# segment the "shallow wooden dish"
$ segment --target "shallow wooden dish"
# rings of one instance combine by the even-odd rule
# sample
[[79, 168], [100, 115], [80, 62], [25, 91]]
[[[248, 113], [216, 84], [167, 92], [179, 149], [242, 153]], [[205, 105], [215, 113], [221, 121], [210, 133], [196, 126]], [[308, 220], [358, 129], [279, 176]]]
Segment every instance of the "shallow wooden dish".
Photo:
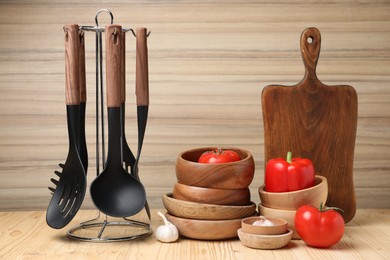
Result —
[[169, 193], [162, 196], [163, 203], [169, 214], [179, 217], [183, 218], [187, 218], [203, 220], [226, 220], [230, 219], [245, 218], [254, 215], [256, 212], [256, 204], [252, 202], [248, 205], [240, 206], [236, 206], [218, 205], [198, 203], [185, 201], [176, 199], [172, 197], [172, 193]]
[[291, 229], [287, 229], [289, 230], [283, 234], [275, 235], [261, 235], [249, 234], [242, 231], [242, 228], [237, 231], [240, 241], [241, 239], [242, 245], [243, 244], [248, 247], [258, 249], [276, 249], [281, 248], [287, 245], [291, 240], [293, 232]]
[[259, 210], [258, 208], [259, 213], [267, 218], [278, 218], [285, 219], [287, 222], [287, 228], [293, 230], [292, 240], [293, 239], [300, 239], [300, 237], [296, 231], [295, 228], [295, 216], [296, 210], [285, 210], [269, 208], [264, 206], [260, 203], [259, 204]]
[[220, 205], [237, 205], [235, 206], [249, 205], [250, 201], [250, 192], [249, 188], [241, 189], [230, 189], [232, 190], [219, 189], [205, 188], [192, 186], [176, 183], [173, 190], [173, 198], [181, 200], [200, 203]]
[[328, 193], [328, 185], [326, 177], [317, 175], [315, 177], [315, 185], [309, 188], [301, 190], [288, 192], [268, 192], [264, 190], [265, 186], [263, 184], [259, 189], [259, 194], [262, 205], [271, 208], [275, 209], [296, 210], [303, 205], [312, 205], [318, 208], [321, 202], [325, 204], [327, 199]]
[[243, 189], [248, 187], [253, 180], [255, 168], [254, 160], [252, 154], [248, 151], [242, 149], [229, 147], [222, 147], [223, 150], [229, 149], [238, 153], [241, 159], [240, 161], [218, 164], [206, 164], [197, 162], [199, 158], [204, 152], [217, 149], [216, 147], [206, 147], [185, 151], [178, 155], [176, 162], [176, 174], [178, 182], [187, 185], [207, 188], [230, 189]]
[[193, 219], [181, 218], [165, 213], [167, 219], [171, 222], [178, 228], [180, 235], [190, 238], [204, 240], [217, 240], [228, 239], [237, 237], [237, 231], [241, 226], [241, 218], [237, 219], [227, 220], [197, 220]]
[[283, 234], [287, 232], [287, 222], [285, 219], [277, 218], [268, 218], [266, 219], [270, 221], [275, 225], [271, 226], [261, 226], [253, 225], [253, 223], [261, 219], [258, 215], [253, 217], [249, 217], [242, 220], [242, 226], [241, 224], [242, 230], [243, 232], [248, 234], [263, 235], [276, 235]]

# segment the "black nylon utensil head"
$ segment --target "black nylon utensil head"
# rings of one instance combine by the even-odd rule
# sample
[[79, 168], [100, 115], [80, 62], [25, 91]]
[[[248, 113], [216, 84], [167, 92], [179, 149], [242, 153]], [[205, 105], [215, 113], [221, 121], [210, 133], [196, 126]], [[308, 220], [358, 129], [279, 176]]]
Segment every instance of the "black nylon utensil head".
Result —
[[67, 225], [74, 217], [80, 208], [85, 196], [86, 188], [86, 179], [85, 170], [79, 154], [80, 111], [81, 91], [80, 83], [84, 82], [81, 76], [80, 70], [84, 65], [83, 61], [84, 57], [80, 59], [80, 55], [84, 52], [79, 50], [83, 41], [83, 35], [77, 24], [64, 25], [65, 41], [65, 94], [67, 113], [67, 120], [69, 143], [68, 155], [65, 163], [62, 168], [62, 172], [54, 171], [59, 176], [59, 180], [52, 179], [52, 182], [56, 185], [56, 189], [49, 189], [54, 193], [48, 206], [46, 217], [46, 221], [49, 226], [53, 228], [59, 229]]
[[121, 107], [123, 103], [122, 87], [123, 83], [122, 81], [124, 70], [122, 69], [124, 63], [120, 58], [124, 58], [123, 53], [123, 40], [124, 34], [118, 33], [122, 31], [121, 25], [108, 25], [105, 27], [106, 39], [106, 76], [107, 96], [108, 118], [108, 152], [104, 170], [98, 176], [92, 183], [90, 189], [92, 199], [96, 207], [104, 213], [111, 216], [118, 217], [125, 217], [133, 215], [139, 212], [144, 207], [146, 199], [146, 193], [143, 185], [123, 168], [123, 152], [122, 111]]
[[69, 149], [67, 158], [65, 164], [59, 166], [63, 166], [61, 173], [57, 171], [55, 173], [60, 177], [59, 180], [51, 179], [56, 186], [56, 189], [49, 189], [54, 193], [47, 208], [46, 221], [49, 226], [56, 229], [64, 228], [74, 217], [80, 208], [85, 196], [86, 188], [86, 179], [85, 172], [78, 153], [76, 142], [77, 138], [79, 117], [79, 105], [68, 105], [67, 108], [68, 133], [69, 139]]
[[120, 121], [121, 117], [120, 107], [109, 107], [108, 110], [108, 153], [106, 166], [102, 173], [92, 182], [90, 189], [92, 199], [96, 207], [105, 214], [115, 217], [125, 217], [134, 215], [141, 211], [145, 204], [146, 200], [146, 193], [142, 184], [122, 167], [121, 148], [121, 126]]

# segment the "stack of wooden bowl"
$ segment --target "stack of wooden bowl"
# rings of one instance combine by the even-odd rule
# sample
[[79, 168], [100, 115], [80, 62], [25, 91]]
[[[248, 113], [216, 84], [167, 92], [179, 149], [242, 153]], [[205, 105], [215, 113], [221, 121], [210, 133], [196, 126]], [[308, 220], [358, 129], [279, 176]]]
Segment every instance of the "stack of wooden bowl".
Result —
[[242, 227], [238, 231], [238, 235], [241, 241], [245, 246], [257, 249], [276, 249], [281, 248], [287, 245], [291, 240], [293, 231], [287, 228], [287, 221], [283, 219], [271, 218], [266, 219], [267, 224], [261, 224], [263, 220], [258, 217], [250, 217], [242, 220]]
[[303, 205], [312, 205], [318, 208], [321, 202], [325, 205], [328, 194], [328, 187], [327, 180], [324, 176], [315, 175], [315, 185], [309, 188], [290, 192], [267, 192], [264, 185], [259, 188], [259, 194], [261, 202], [259, 205], [259, 209], [260, 215], [264, 216], [267, 218], [280, 218], [285, 219], [288, 223], [288, 228], [293, 229], [292, 239], [301, 239], [295, 229], [294, 221], [296, 210]]
[[241, 220], [249, 216], [256, 214], [256, 206], [250, 199], [250, 192], [248, 187], [253, 180], [254, 172], [254, 161], [250, 152], [236, 148], [221, 148], [232, 150], [238, 153], [240, 160], [234, 162], [215, 164], [198, 163], [199, 158], [204, 152], [218, 149], [215, 147], [205, 147], [186, 151], [178, 155], [176, 163], [176, 170], [177, 182], [174, 186], [173, 193], [167, 194], [163, 196], [163, 202], [165, 207], [168, 211], [166, 215], [169, 221], [176, 225], [181, 235], [191, 238], [199, 239], [212, 240], [224, 239], [237, 237], [237, 231], [241, 226]]

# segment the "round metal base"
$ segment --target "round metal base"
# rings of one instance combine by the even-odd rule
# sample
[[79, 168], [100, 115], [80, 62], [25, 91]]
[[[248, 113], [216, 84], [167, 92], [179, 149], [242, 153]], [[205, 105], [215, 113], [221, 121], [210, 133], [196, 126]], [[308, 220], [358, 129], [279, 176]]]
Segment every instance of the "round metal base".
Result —
[[[146, 237], [150, 236], [153, 232], [149, 224], [142, 222], [131, 220], [126, 218], [125, 221], [114, 221], [92, 222], [86, 222], [82, 223], [78, 226], [71, 229], [67, 231], [67, 237], [77, 240], [81, 241], [90, 242], [113, 242], [126, 241], [146, 238]], [[103, 232], [106, 234], [103, 237]]]

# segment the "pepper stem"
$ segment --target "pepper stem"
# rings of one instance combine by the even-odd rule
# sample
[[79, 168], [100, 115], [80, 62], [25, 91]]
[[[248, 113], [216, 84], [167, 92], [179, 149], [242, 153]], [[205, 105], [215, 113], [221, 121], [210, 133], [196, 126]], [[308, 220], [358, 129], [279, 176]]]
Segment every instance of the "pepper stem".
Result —
[[287, 159], [285, 160], [289, 163], [293, 162], [292, 161], [292, 153], [290, 150], [287, 154]]

